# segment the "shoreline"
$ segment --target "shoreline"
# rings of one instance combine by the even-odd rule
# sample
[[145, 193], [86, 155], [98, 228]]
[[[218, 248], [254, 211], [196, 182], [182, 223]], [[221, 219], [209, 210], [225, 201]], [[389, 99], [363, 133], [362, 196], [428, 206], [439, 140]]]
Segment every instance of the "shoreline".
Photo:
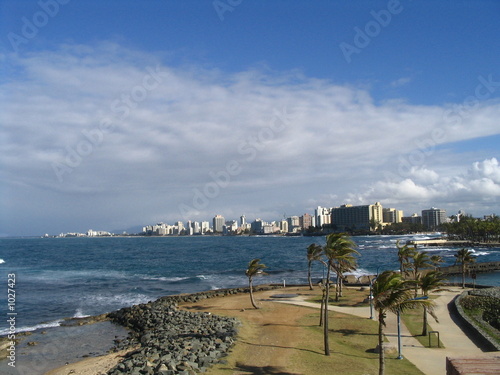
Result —
[[[224, 374], [230, 369], [236, 373], [266, 368], [271, 369], [277, 373], [302, 373], [306, 375], [316, 374], [316, 360], [320, 369], [330, 362], [330, 357], [325, 357], [321, 350], [321, 340], [315, 341], [314, 349], [305, 349], [301, 332], [308, 331], [313, 327], [305, 328], [300, 319], [313, 313], [312, 304], [305, 303], [301, 306], [301, 301], [320, 296], [321, 292], [317, 287], [311, 292], [307, 285], [285, 287], [278, 291], [274, 288], [256, 291], [256, 298], [261, 308], [257, 310], [252, 308], [248, 296], [242, 293], [228, 293], [221, 296], [212, 295], [213, 299], [196, 296], [192, 302], [183, 302], [178, 306], [186, 313], [217, 314], [239, 319], [245, 324], [238, 328], [237, 346], [229, 348], [230, 357], [221, 356], [208, 371], [212, 374]], [[444, 368], [443, 350], [455, 357], [461, 352], [453, 348], [455, 342], [467, 341], [464, 334], [458, 327], [454, 326], [458, 335], [462, 335], [464, 339], [454, 338], [448, 349], [411, 349], [405, 346], [405, 352], [412, 363], [419, 368], [426, 368], [425, 364], [419, 363], [423, 353], [419, 350], [429, 350], [429, 355], [439, 361], [434, 364]], [[70, 369], [74, 375], [95, 375], [101, 372], [84, 372], [87, 361], [71, 364], [44, 374], [47, 375], [67, 375]], [[358, 319], [365, 322], [369, 315], [368, 307], [332, 307], [332, 309], [341, 313], [351, 314], [348, 310], [356, 310], [355, 314], [360, 314]], [[312, 363], [313, 370], [305, 371], [301, 368], [302, 364], [295, 355], [308, 352], [316, 356]], [[389, 356], [386, 360], [396, 368], [407, 365]], [[112, 375], [130, 373], [127, 368], [121, 367], [120, 371], [108, 373]], [[94, 358], [97, 364], [112, 357]], [[151, 373], [157, 373], [161, 369], [151, 366]], [[138, 352], [136, 351], [124, 356], [126, 360]], [[191, 373], [188, 367], [180, 372]], [[448, 310], [443, 307], [442, 312], [448, 315]], [[282, 299], [283, 293], [288, 293], [286, 299]], [[349, 287], [358, 291], [357, 285]], [[474, 345], [474, 352], [481, 352]], [[338, 316], [334, 321], [341, 323]], [[316, 326], [316, 318], [311, 320]], [[155, 352], [147, 352], [154, 356]], [[98, 371], [106, 371], [103, 367]], [[456, 288], [456, 294], [461, 292]], [[455, 325], [448, 318], [450, 324]], [[337, 330], [333, 327], [332, 333]], [[167, 373], [168, 369], [162, 368]], [[225, 296], [228, 298], [216, 298]]]
[[[163, 324], [155, 320], [159, 317], [152, 315], [154, 324], [145, 330], [136, 321], [141, 319], [149, 324], [151, 317], [150, 311], [159, 306], [168, 307], [162, 312], [170, 316], [180, 313], [182, 322], [193, 318], [192, 312], [186, 315], [186, 311], [179, 310], [178, 306], [196, 306], [197, 303], [201, 303], [210, 298], [219, 298], [231, 296], [239, 297], [248, 293], [248, 288], [236, 288], [162, 297], [149, 303], [124, 308], [110, 314], [112, 320], [122, 320], [120, 324], [128, 325], [128, 329], [134, 327], [122, 346], [114, 348], [116, 352], [71, 363], [72, 368], [78, 368], [73, 374], [89, 375], [94, 373], [84, 371], [86, 367], [91, 366], [96, 369], [98, 364], [102, 364], [98, 370], [102, 371], [105, 367], [107, 372], [115, 368], [110, 374], [128, 373], [134, 369], [132, 363], [146, 354], [158, 359], [162, 358], [158, 351], [150, 351], [151, 347], [158, 347], [158, 339], [163, 339], [151, 334], [151, 328], [158, 324]], [[218, 336], [219, 344], [224, 344], [221, 351], [203, 363], [203, 372], [226, 356], [236, 340], [237, 327], [230, 325], [229, 332], [222, 341]], [[177, 364], [172, 363], [170, 368], [161, 368], [166, 371], [177, 368], [181, 363], [181, 369], [194, 370], [199, 368], [195, 358], [191, 357], [192, 361], [179, 359]], [[255, 288], [255, 293], [271, 291], [284, 288], [283, 286], [275, 285], [260, 285]], [[43, 375], [65, 375], [69, 367], [65, 366], [48, 371]], [[188, 336], [198, 338], [206, 336], [202, 334], [189, 334], [185, 333], [181, 335], [169, 336], [170, 340]], [[292, 285], [284, 289], [308, 289], [308, 285]], [[183, 348], [192, 346], [194, 342], [190, 341], [176, 346]], [[125, 358], [129, 363], [116, 367], [119, 361]], [[157, 372], [161, 367], [155, 366], [152, 361], [149, 367]], [[177, 348], [170, 346], [165, 352], [170, 353]], [[206, 326], [206, 322], [197, 325], [199, 326], [192, 331], [196, 332], [199, 327]], [[349, 287], [357, 287], [363, 285], [350, 283]], [[172, 322], [167, 322], [168, 330], [172, 329]], [[194, 313], [199, 315], [210, 316], [205, 313]], [[115, 366], [106, 367], [113, 362]], [[207, 356], [202, 354], [201, 357], [206, 359]], [[150, 315], [144, 319], [144, 315]]]

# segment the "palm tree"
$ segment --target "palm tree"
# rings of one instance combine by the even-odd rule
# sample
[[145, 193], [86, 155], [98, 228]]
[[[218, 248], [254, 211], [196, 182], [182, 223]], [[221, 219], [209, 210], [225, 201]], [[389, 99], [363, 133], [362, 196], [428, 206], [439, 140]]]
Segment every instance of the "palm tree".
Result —
[[416, 251], [415, 247], [411, 247], [406, 244], [402, 246], [399, 245], [400, 240], [397, 240], [396, 245], [398, 249], [398, 258], [400, 265], [400, 271], [403, 278], [406, 276], [407, 269], [409, 261], [409, 259], [413, 256]]
[[431, 311], [434, 303], [428, 300], [418, 300], [412, 299], [412, 291], [408, 284], [409, 282], [403, 279], [400, 273], [392, 271], [384, 271], [376, 280], [373, 285], [373, 300], [374, 308], [378, 311], [379, 331], [378, 329], [379, 353], [379, 375], [384, 375], [385, 371], [385, 356], [383, 344], [383, 329], [385, 326], [385, 320], [387, 312], [397, 313], [402, 312], [415, 307], [425, 305]]
[[[441, 272], [433, 270], [421, 277], [420, 282], [420, 287], [422, 291], [422, 295], [425, 297], [429, 297], [429, 293], [434, 292], [447, 291], [448, 289], [441, 288], [443, 287], [445, 278]], [[422, 336], [427, 336], [427, 325], [428, 321], [427, 316], [427, 307], [425, 304], [423, 307], [424, 314], [423, 315], [423, 321]], [[431, 314], [437, 322], [437, 317], [431, 312]]]
[[321, 259], [321, 255], [323, 251], [323, 249], [320, 245], [314, 244], [310, 244], [307, 249], [308, 269], [308, 281], [310, 289], [311, 290], [313, 290], [313, 288], [311, 276], [311, 272], [312, 262], [315, 261], [320, 261], [324, 263]]
[[256, 309], [260, 308], [256, 305], [254, 298], [253, 293], [253, 277], [259, 274], [261, 275], [265, 275], [267, 273], [263, 272], [263, 269], [267, 268], [264, 264], [260, 263], [260, 259], [254, 259], [249, 263], [248, 268], [245, 273], [249, 280], [249, 287], [251, 302], [254, 308]]
[[412, 257], [411, 269], [413, 270], [413, 281], [415, 286], [415, 290], [414, 294], [415, 298], [417, 297], [419, 280], [421, 276], [420, 272], [422, 269], [430, 267], [432, 265], [427, 251], [420, 252], [416, 251]]
[[430, 258], [430, 262], [431, 262], [435, 270], [437, 271], [437, 269], [439, 266], [439, 264], [444, 263], [444, 261], [441, 256], [437, 255], [432, 255]]
[[355, 259], [353, 255], [354, 253], [358, 254], [354, 248], [356, 246], [348, 234], [342, 233], [332, 233], [326, 237], [326, 244], [324, 248], [324, 252], [327, 258], [327, 274], [325, 290], [324, 305], [324, 317], [323, 321], [324, 333], [324, 339], [325, 355], [330, 355], [328, 339], [328, 306], [330, 282], [330, 272], [333, 268], [337, 273], [337, 281], [341, 275], [342, 270], [350, 266], [352, 270], [355, 266]]
[[456, 259], [455, 264], [455, 266], [458, 262], [461, 266], [462, 280], [462, 288], [465, 288], [465, 276], [467, 265], [471, 263], [475, 262], [476, 258], [473, 254], [473, 252], [467, 249], [464, 248], [460, 250], [455, 254], [454, 255]]

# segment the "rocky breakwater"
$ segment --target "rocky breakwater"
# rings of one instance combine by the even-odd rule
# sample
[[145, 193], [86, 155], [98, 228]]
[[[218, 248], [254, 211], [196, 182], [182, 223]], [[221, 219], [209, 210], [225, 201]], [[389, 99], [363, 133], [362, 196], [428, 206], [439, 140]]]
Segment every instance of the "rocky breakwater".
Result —
[[[139, 347], [126, 355], [123, 361], [109, 371], [107, 375], [121, 375], [125, 374], [136, 375], [192, 375], [199, 372], [205, 372], [211, 365], [223, 361], [222, 357], [226, 356], [236, 339], [237, 327], [240, 323], [237, 319], [213, 315], [209, 313], [201, 313], [179, 310], [176, 304], [184, 302], [195, 302], [201, 299], [225, 296], [249, 291], [242, 288], [199, 293], [188, 295], [163, 297], [153, 302], [120, 309], [108, 315], [111, 320], [130, 329], [130, 333], [128, 338], [117, 343], [116, 350]], [[273, 286], [258, 289], [263, 290], [277, 288]]]

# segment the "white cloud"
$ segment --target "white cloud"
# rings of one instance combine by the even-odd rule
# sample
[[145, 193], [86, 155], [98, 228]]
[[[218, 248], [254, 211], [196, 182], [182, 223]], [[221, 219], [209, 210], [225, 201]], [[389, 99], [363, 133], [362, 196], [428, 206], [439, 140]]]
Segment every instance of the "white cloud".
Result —
[[396, 80], [391, 82], [390, 85], [393, 87], [400, 87], [405, 85], [411, 82], [412, 80], [412, 78], [410, 77], [402, 77]]
[[[498, 132], [499, 102], [483, 102], [458, 121], [451, 121], [444, 116], [449, 107], [416, 106], [399, 101], [392, 101], [377, 105], [365, 89], [305, 77], [296, 71], [270, 75], [257, 69], [233, 74], [193, 67], [166, 66], [157, 57], [108, 43], [95, 46], [63, 46], [58, 50], [8, 57], [8, 62], [16, 73], [0, 86], [0, 98], [4, 108], [0, 132], [2, 152], [0, 177], [6, 184], [8, 222], [13, 227], [25, 221], [26, 214], [17, 213], [16, 207], [36, 203], [36, 219], [57, 222], [74, 200], [88, 203], [82, 209], [81, 222], [109, 222], [117, 216], [126, 217], [126, 222], [142, 223], [164, 213], [166, 220], [180, 218], [178, 204], [192, 205], [195, 188], [201, 190], [214, 180], [209, 173], [225, 172], [228, 162], [236, 161], [240, 168], [198, 214], [208, 219], [216, 212], [243, 210], [250, 212], [277, 212], [293, 203], [304, 202], [301, 211], [310, 205], [310, 200], [322, 201], [324, 197], [342, 197], [359, 190], [368, 181], [377, 181], [384, 172], [380, 168], [403, 155], [422, 154], [422, 145], [431, 140], [433, 147], [447, 142], [491, 135]], [[451, 179], [447, 186], [443, 185], [443, 175], [425, 166], [432, 162], [434, 155], [424, 155], [424, 165], [410, 162], [408, 175], [398, 181], [375, 183], [369, 193], [350, 196], [354, 200], [395, 198], [399, 201], [445, 199], [459, 194], [471, 200], [495, 196], [500, 174], [496, 160], [492, 159], [472, 165], [470, 179]], [[113, 123], [112, 131], [96, 134], [103, 120]], [[60, 183], [53, 169], [53, 163], [66, 166]], [[286, 110], [287, 120], [279, 123], [276, 116]], [[151, 69], [158, 71], [158, 81], [150, 80]], [[439, 139], [432, 136], [435, 129], [441, 130]], [[97, 143], [90, 148], [88, 136]]]
[[412, 168], [411, 173], [413, 177], [397, 181], [378, 181], [367, 192], [360, 194], [350, 194], [351, 201], [370, 202], [377, 200], [388, 203], [410, 206], [417, 202], [421, 205], [436, 205], [438, 202], [445, 205], [454, 204], [460, 207], [464, 204], [468, 205], [472, 202], [477, 202], [478, 206], [483, 205], [487, 208], [498, 209], [497, 200], [500, 196], [500, 183], [498, 179], [500, 167], [495, 157], [479, 162], [474, 162], [470, 169], [458, 175], [439, 175], [434, 171], [423, 168]]

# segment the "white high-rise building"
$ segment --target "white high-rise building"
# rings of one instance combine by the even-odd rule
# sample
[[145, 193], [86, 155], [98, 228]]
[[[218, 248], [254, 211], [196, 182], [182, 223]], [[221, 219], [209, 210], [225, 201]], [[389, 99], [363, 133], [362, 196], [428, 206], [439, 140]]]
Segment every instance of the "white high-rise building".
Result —
[[213, 219], [213, 228], [214, 232], [222, 233], [223, 232], [223, 228], [225, 224], [225, 219], [224, 217], [220, 215], [216, 215]]
[[331, 214], [332, 208], [327, 208], [319, 206], [318, 206], [316, 210], [315, 209], [316, 226], [318, 227], [322, 227], [323, 225], [327, 225], [331, 224]]

